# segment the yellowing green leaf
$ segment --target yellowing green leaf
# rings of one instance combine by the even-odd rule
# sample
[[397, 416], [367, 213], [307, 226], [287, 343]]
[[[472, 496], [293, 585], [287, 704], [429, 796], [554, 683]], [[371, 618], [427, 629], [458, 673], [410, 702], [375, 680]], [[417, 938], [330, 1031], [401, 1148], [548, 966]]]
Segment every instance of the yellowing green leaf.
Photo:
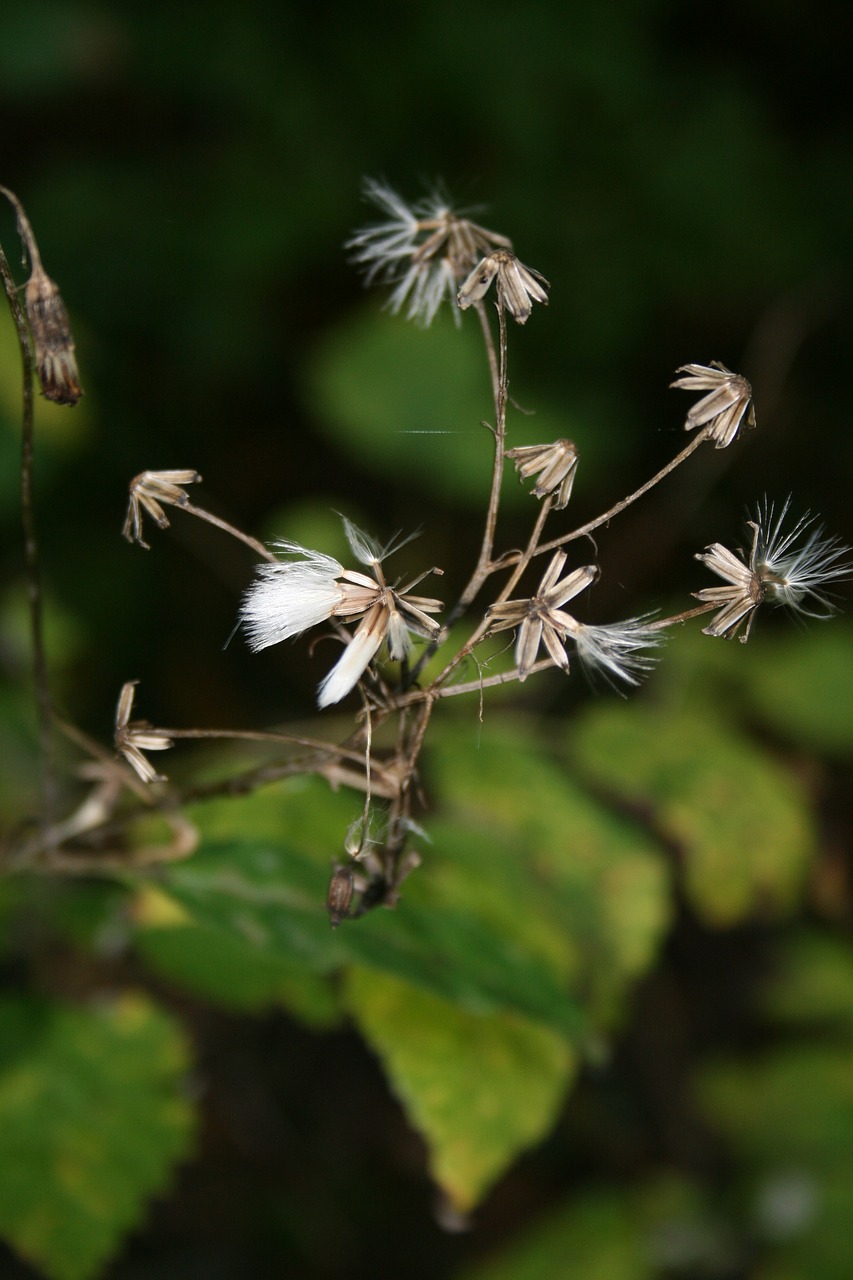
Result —
[[812, 825], [806, 801], [796, 779], [783, 767], [743, 737], [715, 723], [706, 715], [666, 715], [635, 703], [627, 707], [596, 709], [585, 716], [572, 732], [572, 748], [585, 774], [648, 814], [653, 824], [675, 843], [682, 858], [685, 889], [695, 909], [714, 925], [730, 925], [756, 912], [781, 914], [796, 902], [815, 847]]
[[357, 970], [352, 973], [346, 987], [346, 1000], [364, 1036], [378, 1054], [408, 1117], [427, 1142], [431, 1174], [459, 1212], [471, 1210], [521, 1150], [538, 1141], [549, 1130], [575, 1067], [575, 1055], [562, 1038], [513, 1014], [473, 1014], [429, 993], [416, 990], [393, 977]]
[[4, 1176], [0, 1180], [0, 1234], [27, 1259], [53, 1280], [85, 1280], [96, 1275], [129, 1229], [142, 1220], [146, 1198], [166, 1187], [174, 1163], [188, 1153], [193, 1127], [192, 1107], [181, 1087], [189, 1064], [186, 1043], [174, 1022], [142, 996], [129, 995], [95, 1008], [65, 1008], [10, 1002], [0, 1004], [0, 1127]]
[[458, 723], [437, 731], [427, 764], [443, 817], [435, 832], [438, 848], [444, 852], [436, 872], [448, 900], [462, 900], [488, 913], [511, 936], [528, 938], [530, 945], [546, 951], [570, 984], [578, 984], [599, 1012], [651, 963], [671, 915], [668, 871], [659, 849], [641, 828], [582, 790], [566, 766], [543, 749], [533, 726], [522, 719], [491, 716], [483, 727]]
[[422, 905], [416, 898], [416, 880], [397, 911], [378, 911], [332, 932], [324, 904], [330, 867], [302, 856], [282, 843], [236, 841], [207, 845], [188, 862], [171, 866], [159, 883], [197, 923], [231, 935], [290, 964], [324, 975], [354, 963], [400, 977], [418, 987], [479, 1010], [513, 1009], [567, 1034], [580, 1034], [585, 1022], [576, 1000], [561, 986], [553, 969], [531, 950], [507, 948], [506, 938], [497, 928], [449, 903]]

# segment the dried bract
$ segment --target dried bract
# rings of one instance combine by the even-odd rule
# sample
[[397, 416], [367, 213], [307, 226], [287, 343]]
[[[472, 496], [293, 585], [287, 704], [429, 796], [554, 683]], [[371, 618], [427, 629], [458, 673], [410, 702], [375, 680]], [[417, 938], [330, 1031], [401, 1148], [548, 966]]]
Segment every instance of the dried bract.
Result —
[[511, 241], [454, 212], [440, 194], [434, 192], [424, 200], [411, 206], [384, 183], [368, 179], [364, 187], [365, 196], [383, 215], [382, 219], [358, 231], [347, 243], [354, 262], [364, 267], [366, 283], [382, 282], [395, 285], [388, 304], [391, 312], [398, 313], [405, 305], [407, 317], [426, 325], [430, 324], [443, 300], [451, 303], [457, 323], [456, 293], [460, 283], [482, 256], [497, 248], [512, 249]]
[[710, 366], [691, 364], [679, 367], [676, 372], [688, 375], [671, 382], [670, 387], [693, 391], [707, 391], [706, 395], [689, 410], [685, 420], [685, 431], [706, 426], [708, 438], [714, 440], [716, 448], [724, 448], [734, 440], [745, 420], [746, 427], [755, 427], [755, 416], [752, 404], [752, 388], [746, 378], [732, 372], [719, 362], [713, 360]]
[[523, 265], [510, 249], [496, 249], [484, 257], [471, 272], [457, 294], [458, 307], [463, 310], [482, 299], [496, 279], [498, 305], [503, 307], [519, 324], [524, 324], [531, 314], [533, 302], [548, 304], [547, 290], [550, 286], [547, 280], [537, 272]]
[[145, 471], [134, 477], [129, 486], [129, 504], [122, 532], [127, 541], [136, 543], [146, 549], [151, 549], [142, 536], [143, 513], [147, 513], [161, 530], [170, 526], [162, 504], [185, 507], [190, 499], [181, 486], [202, 482], [200, 474], [190, 469], [183, 470]]
[[696, 599], [721, 606], [719, 611], [704, 630], [705, 634], [747, 641], [757, 609], [764, 603], [786, 606], [804, 617], [826, 618], [834, 612], [833, 602], [825, 590], [828, 583], [851, 577], [853, 565], [848, 558], [850, 550], [836, 539], [826, 536], [808, 512], [787, 531], [782, 528], [790, 506], [789, 497], [776, 518], [773, 504], [766, 501], [758, 507], [755, 520], [747, 521], [753, 540], [748, 558], [733, 552], [716, 542], [695, 556], [729, 585], [694, 592]]
[[487, 612], [491, 631], [496, 632], [511, 628], [518, 629], [515, 653], [519, 682], [525, 680], [537, 658], [542, 643], [555, 665], [568, 673], [569, 659], [563, 641], [578, 625], [572, 617], [564, 612], [562, 606], [597, 578], [598, 570], [596, 566], [590, 565], [575, 569], [560, 581], [560, 575], [567, 559], [565, 551], [558, 551], [554, 555], [534, 597], [523, 600], [505, 602], [491, 606]]
[[578, 451], [573, 442], [567, 439], [560, 439], [550, 445], [518, 446], [506, 451], [505, 456], [512, 459], [522, 481], [534, 474], [539, 477], [531, 492], [536, 498], [542, 498], [551, 493], [557, 494], [554, 504], [555, 509], [560, 510], [566, 507], [570, 498], [578, 463]]
[[143, 753], [147, 751], [168, 749], [174, 744], [167, 734], [141, 721], [129, 722], [138, 681], [130, 681], [123, 685], [117, 705], [114, 740], [116, 749], [133, 768], [140, 778], [146, 783], [163, 782], [167, 779], [155, 770]]

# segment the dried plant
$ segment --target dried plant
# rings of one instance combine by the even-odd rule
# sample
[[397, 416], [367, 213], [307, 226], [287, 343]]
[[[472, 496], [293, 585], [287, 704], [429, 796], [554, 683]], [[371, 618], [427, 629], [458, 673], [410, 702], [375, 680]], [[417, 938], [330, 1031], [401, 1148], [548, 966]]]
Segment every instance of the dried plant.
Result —
[[[655, 475], [593, 519], [574, 527], [553, 521], [569, 504], [578, 469], [578, 450], [571, 440], [507, 447], [508, 318], [524, 325], [549, 297], [545, 276], [518, 261], [510, 240], [455, 211], [438, 192], [411, 206], [384, 183], [371, 180], [364, 189], [379, 218], [351, 237], [346, 248], [370, 285], [389, 287], [388, 307], [428, 326], [442, 305], [451, 308], [458, 325], [469, 308], [477, 314], [492, 386], [490, 483], [477, 558], [454, 604], [412, 592], [437, 566], [412, 578], [390, 579], [385, 566], [411, 539], [381, 545], [344, 518], [344, 532], [358, 569], [348, 568], [326, 551], [283, 538], [271, 548], [191, 502], [185, 488], [202, 480], [194, 468], [143, 472], [131, 481], [124, 537], [144, 548], [143, 517], [163, 531], [170, 527], [165, 507], [212, 524], [248, 545], [260, 563], [236, 610], [250, 648], [257, 651], [325, 625], [344, 649], [318, 688], [320, 710], [355, 695], [351, 728], [342, 741], [286, 733], [167, 728], [130, 720], [137, 685], [129, 680], [120, 692], [113, 755], [56, 717], [51, 705], [40, 635], [37, 552], [30, 491], [31, 383], [33, 361], [47, 396], [71, 405], [80, 393], [67, 318], [51, 281], [44, 275], [26, 215], [8, 191], [34, 271], [25, 292], [29, 331], [4, 257], [0, 263], [20, 337], [25, 374], [25, 519], [36, 666], [48, 778], [53, 770], [48, 739], [58, 729], [88, 755], [92, 788], [72, 814], [58, 822], [52, 812], [54, 785], [48, 785], [42, 830], [6, 853], [10, 863], [65, 871], [142, 864], [191, 854], [196, 842], [181, 806], [199, 795], [242, 793], [287, 776], [314, 773], [360, 794], [360, 816], [341, 837], [341, 858], [330, 879], [327, 909], [333, 926], [382, 904], [395, 905], [404, 879], [418, 864], [419, 763], [433, 712], [444, 699], [474, 694], [482, 702], [489, 688], [557, 670], [568, 676], [576, 664], [622, 691], [637, 685], [653, 668], [666, 628], [712, 612], [704, 634], [748, 640], [759, 607], [778, 604], [810, 617], [825, 617], [833, 610], [828, 588], [851, 573], [848, 551], [805, 515], [786, 528], [790, 499], [778, 511], [765, 499], [749, 522], [751, 549], [742, 555], [714, 542], [696, 557], [726, 584], [697, 590], [698, 605], [665, 617], [646, 615], [584, 623], [566, 609], [603, 572], [597, 563], [572, 563], [571, 545], [615, 518], [707, 443], [727, 449], [755, 422], [750, 383], [718, 362], [683, 365], [671, 386], [702, 394], [685, 417], [691, 441]], [[181, 740], [222, 738], [266, 743], [281, 753], [272, 763], [205, 788], [174, 788], [150, 763], [146, 753], [176, 747]], [[501, 482], [510, 463], [523, 481], [535, 477], [530, 532], [523, 550], [498, 548]], [[135, 805], [166, 814], [175, 836], [167, 845], [132, 851], [122, 842]], [[504, 632], [516, 637], [507, 669], [484, 675], [478, 661], [490, 638]]]

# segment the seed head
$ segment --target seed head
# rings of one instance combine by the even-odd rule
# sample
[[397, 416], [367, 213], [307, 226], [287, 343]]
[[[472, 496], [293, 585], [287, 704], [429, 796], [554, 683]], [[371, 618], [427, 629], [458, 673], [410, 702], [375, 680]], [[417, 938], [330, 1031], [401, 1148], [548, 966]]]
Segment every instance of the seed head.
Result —
[[122, 533], [127, 540], [136, 543], [146, 549], [151, 549], [142, 536], [143, 513], [147, 513], [161, 530], [169, 527], [169, 521], [161, 504], [183, 507], [187, 506], [189, 499], [182, 486], [201, 482], [202, 478], [199, 473], [189, 469], [181, 470], [145, 471], [134, 477], [129, 486], [129, 503]]
[[704, 390], [708, 393], [689, 410], [685, 420], [685, 430], [706, 426], [708, 438], [714, 440], [716, 449], [727, 447], [736, 437], [744, 420], [746, 427], [755, 427], [755, 417], [750, 383], [743, 377], [732, 372], [719, 362], [713, 360], [709, 366], [688, 363], [675, 371], [688, 375], [671, 382], [670, 387], [694, 391]]
[[409, 205], [383, 181], [367, 180], [364, 185], [365, 198], [384, 216], [353, 235], [346, 245], [354, 262], [365, 268], [365, 283], [379, 282], [394, 285], [388, 304], [394, 314], [406, 307], [406, 316], [428, 327], [444, 300], [451, 304], [457, 324], [461, 320], [455, 303], [458, 287], [482, 256], [496, 249], [512, 250], [511, 240], [481, 226], [451, 209], [444, 197], [436, 190], [419, 203]]
[[521, 480], [538, 474], [539, 478], [531, 492], [535, 497], [542, 498], [551, 492], [557, 495], [554, 506], [558, 510], [565, 509], [570, 497], [578, 464], [578, 451], [573, 442], [567, 439], [560, 439], [550, 445], [518, 446], [506, 451], [505, 456], [512, 459]]
[[542, 643], [555, 665], [568, 673], [570, 661], [563, 642], [577, 625], [574, 619], [563, 610], [564, 605], [598, 577], [598, 567], [590, 565], [575, 569], [564, 578], [559, 579], [567, 557], [565, 552], [559, 550], [553, 557], [534, 597], [528, 599], [504, 602], [491, 606], [487, 612], [490, 628], [494, 632], [517, 627], [515, 658], [519, 681], [525, 680], [536, 660]]
[[484, 297], [493, 282], [497, 280], [497, 302], [520, 324], [524, 324], [531, 314], [533, 302], [548, 304], [547, 290], [550, 286], [547, 280], [537, 272], [523, 265], [510, 249], [500, 248], [492, 251], [483, 258], [467, 277], [457, 295], [458, 306], [462, 310], [479, 301]]
[[826, 619], [836, 610], [826, 588], [828, 583], [849, 578], [853, 569], [849, 556], [850, 550], [837, 539], [825, 536], [823, 529], [808, 512], [787, 531], [782, 527], [791, 504], [788, 497], [776, 518], [773, 504], [766, 500], [758, 505], [754, 519], [746, 522], [752, 534], [751, 547], [748, 557], [731, 551], [717, 542], [695, 556], [729, 585], [704, 589], [693, 594], [701, 601], [721, 605], [719, 610], [703, 634], [748, 640], [756, 612], [762, 604], [785, 606], [801, 616]]
[[381, 559], [397, 547], [384, 548], [345, 519], [344, 529], [355, 558], [373, 569], [373, 576], [345, 568], [333, 558], [291, 542], [277, 543], [290, 560], [258, 566], [255, 580], [246, 593], [240, 611], [252, 650], [257, 651], [296, 635], [326, 620], [360, 620], [341, 657], [320, 685], [318, 699], [321, 708], [338, 702], [355, 686], [385, 641], [390, 659], [399, 662], [409, 655], [412, 634], [434, 639], [441, 627], [430, 615], [444, 608], [441, 601], [412, 595], [410, 587], [390, 586], [385, 579]]
[[164, 750], [173, 746], [173, 741], [163, 731], [154, 729], [144, 721], [129, 722], [138, 681], [129, 681], [123, 685], [117, 705], [115, 728], [115, 747], [145, 783], [166, 782], [165, 777], [156, 771], [143, 753], [152, 750]]

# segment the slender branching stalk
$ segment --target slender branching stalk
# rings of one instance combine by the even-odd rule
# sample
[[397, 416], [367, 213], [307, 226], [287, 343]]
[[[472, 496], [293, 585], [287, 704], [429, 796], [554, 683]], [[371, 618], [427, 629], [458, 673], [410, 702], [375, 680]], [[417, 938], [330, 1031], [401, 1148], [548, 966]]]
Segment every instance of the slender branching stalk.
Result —
[[5, 254], [0, 246], [0, 274], [15, 326], [21, 356], [22, 374], [21, 503], [24, 561], [28, 602], [34, 683], [38, 719], [41, 763], [42, 821], [47, 829], [56, 810], [57, 800], [56, 764], [53, 731], [53, 709], [50, 691], [44, 632], [43, 600], [34, 495], [34, 423], [33, 364], [27, 323], [17, 287], [11, 274]]
[[192, 515], [214, 526], [236, 538], [252, 549], [259, 558], [270, 563], [277, 563], [277, 558], [274, 553], [253, 537], [221, 518], [188, 501], [181, 509], [188, 514]]
[[[416, 818], [424, 807], [419, 766], [436, 706], [448, 698], [477, 695], [483, 717], [488, 690], [558, 670], [568, 674], [577, 662], [611, 683], [637, 685], [653, 663], [642, 651], [657, 646], [664, 630], [713, 612], [704, 634], [747, 639], [758, 607], [779, 603], [809, 617], [826, 617], [832, 607], [825, 585], [851, 573], [846, 551], [807, 516], [786, 524], [789, 502], [776, 512], [766, 500], [749, 523], [751, 549], [747, 555], [714, 543], [696, 556], [723, 583], [695, 592], [699, 604], [662, 618], [640, 615], [617, 623], [588, 624], [573, 616], [571, 601], [599, 577], [598, 564], [570, 564], [567, 548], [616, 518], [706, 444], [725, 449], [755, 421], [748, 381], [718, 363], [682, 365], [672, 387], [704, 394], [687, 412], [684, 428], [694, 432], [689, 443], [647, 481], [582, 525], [562, 532], [557, 521], [571, 496], [579, 454], [572, 441], [508, 448], [509, 360], [508, 316], [521, 325], [548, 299], [548, 281], [516, 258], [510, 240], [453, 213], [436, 197], [410, 209], [381, 183], [366, 188], [386, 218], [355, 235], [348, 245], [370, 281], [392, 284], [391, 308], [427, 325], [445, 303], [459, 316], [473, 307], [482, 333], [492, 397], [492, 455], [479, 550], [454, 606], [412, 594], [426, 575], [391, 578], [383, 563], [406, 543], [383, 546], [344, 519], [346, 537], [357, 568], [285, 539], [273, 549], [189, 500], [185, 487], [202, 479], [194, 470], [144, 471], [132, 480], [124, 535], [144, 548], [143, 516], [167, 530], [170, 504], [231, 535], [250, 548], [260, 562], [239, 614], [253, 649], [261, 649], [326, 623], [342, 643], [341, 655], [318, 689], [321, 710], [357, 691], [361, 702], [344, 740], [270, 730], [154, 726], [131, 718], [136, 684], [129, 680], [119, 694], [113, 752], [53, 715], [48, 688], [32, 488], [32, 362], [24, 313], [2, 251], [0, 269], [20, 340], [24, 375], [22, 490], [24, 537], [43, 758], [45, 803], [42, 827], [9, 844], [5, 865], [66, 874], [136, 870], [192, 855], [199, 839], [186, 807], [217, 796], [245, 796], [289, 778], [315, 774], [360, 796], [358, 813], [342, 840], [343, 852], [330, 881], [328, 904], [331, 925], [397, 902], [404, 879], [419, 861]], [[211, 781], [169, 782], [147, 758], [181, 743], [227, 741], [273, 749], [276, 756]], [[513, 461], [522, 480], [536, 477], [531, 496], [539, 502], [524, 546], [501, 549], [501, 490], [508, 461]], [[52, 731], [56, 726], [84, 757], [79, 773], [87, 787], [67, 816], [56, 819]], [[515, 635], [511, 669], [485, 672], [496, 658], [477, 656], [482, 643], [502, 630]], [[53, 396], [80, 394], [67, 343], [60, 353], [48, 349], [47, 368], [67, 375]], [[168, 838], [139, 848], [129, 840], [140, 821], [153, 815], [165, 822]], [[526, 598], [516, 596], [534, 561], [551, 556]], [[429, 661], [453, 639], [437, 673], [426, 680]], [[40, 299], [54, 297], [42, 280]], [[416, 658], [413, 637], [426, 642]], [[26, 234], [32, 232], [15, 200]], [[465, 619], [462, 642], [455, 625]]]

